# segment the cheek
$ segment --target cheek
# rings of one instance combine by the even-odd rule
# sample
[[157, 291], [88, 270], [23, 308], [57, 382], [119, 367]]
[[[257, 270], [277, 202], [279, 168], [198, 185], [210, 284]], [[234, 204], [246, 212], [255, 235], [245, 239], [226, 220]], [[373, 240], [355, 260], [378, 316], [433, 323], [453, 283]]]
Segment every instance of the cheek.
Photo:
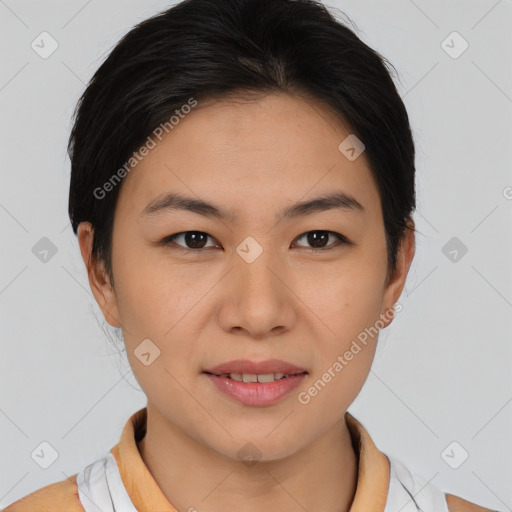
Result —
[[[207, 279], [199, 279], [194, 271], [194, 280], [185, 272], [171, 268], [168, 262], [156, 261], [133, 254], [119, 262], [116, 274], [118, 302], [125, 342], [128, 351], [132, 354], [143, 340], [150, 339], [160, 350], [158, 363], [171, 370], [173, 374], [181, 372], [180, 363], [185, 360], [193, 361], [195, 345], [190, 341], [199, 338], [201, 323], [197, 316], [200, 310], [201, 300], [213, 284]], [[138, 366], [138, 362], [134, 360], [134, 365]]]
[[349, 279], [329, 280], [329, 286], [324, 294], [318, 294], [317, 304], [322, 306], [315, 311], [322, 320], [321, 332], [326, 334], [316, 336], [315, 352], [318, 357], [310, 387], [306, 389], [301, 405], [308, 401], [307, 410], [314, 415], [322, 414], [333, 422], [340, 416], [339, 411], [344, 411], [360, 392], [369, 374], [375, 354], [378, 338], [378, 330], [374, 326], [379, 317], [382, 297], [378, 285], [379, 280], [367, 273], [366, 279], [357, 279], [355, 275]]
[[383, 289], [382, 284], [385, 274], [385, 266], [376, 262], [369, 262], [367, 257], [363, 255], [358, 255], [333, 268], [330, 272], [308, 278], [303, 282], [305, 301], [319, 318], [323, 321], [326, 327], [327, 338], [346, 340], [357, 335], [360, 331], [376, 322], [381, 312], [383, 297]]
[[316, 370], [320, 379], [329, 389], [322, 393], [323, 397], [319, 402], [330, 399], [337, 400], [349, 399], [348, 405], [361, 389], [367, 377], [372, 364], [378, 339], [378, 329], [375, 324], [380, 318], [383, 296], [381, 283], [385, 272], [385, 266], [369, 265], [365, 258], [360, 257], [345, 266], [341, 266], [328, 278], [322, 280], [323, 285], [315, 288], [315, 292], [310, 297], [308, 305], [322, 321], [320, 329], [323, 334], [316, 337], [316, 352], [319, 358]]
[[[186, 294], [187, 284], [183, 277], [183, 273], [171, 271], [169, 264], [162, 258], [155, 258], [154, 254], [142, 247], [133, 244], [127, 248], [123, 255], [118, 257], [114, 263], [116, 286], [116, 290], [120, 312], [124, 326], [128, 329], [140, 331], [149, 328], [154, 337], [160, 336], [170, 328], [179, 314]], [[123, 254], [120, 249], [117, 254]]]

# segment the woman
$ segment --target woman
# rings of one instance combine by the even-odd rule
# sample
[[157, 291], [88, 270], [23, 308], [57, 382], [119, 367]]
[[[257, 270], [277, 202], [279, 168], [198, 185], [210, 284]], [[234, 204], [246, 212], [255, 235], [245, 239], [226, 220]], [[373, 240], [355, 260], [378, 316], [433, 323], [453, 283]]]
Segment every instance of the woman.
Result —
[[121, 329], [132, 369], [147, 397], [147, 406], [128, 419], [119, 443], [105, 456], [66, 480], [44, 487], [8, 507], [5, 511], [224, 511], [273, 509], [283, 511], [457, 512], [490, 510], [445, 493], [378, 449], [363, 425], [347, 412], [369, 374], [380, 330], [391, 323], [414, 255], [415, 152], [408, 116], [383, 59], [317, 2], [286, 0], [187, 0], [133, 28], [118, 44], [94, 76], [79, 103], [69, 143], [72, 170], [68, 210], [87, 270], [91, 289], [108, 323]]

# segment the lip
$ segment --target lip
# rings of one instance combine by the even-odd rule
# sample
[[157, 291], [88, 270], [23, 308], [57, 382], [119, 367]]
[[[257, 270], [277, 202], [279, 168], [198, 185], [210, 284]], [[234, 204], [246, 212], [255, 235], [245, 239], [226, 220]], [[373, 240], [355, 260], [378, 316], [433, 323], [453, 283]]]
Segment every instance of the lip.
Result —
[[204, 374], [216, 387], [220, 391], [236, 401], [247, 406], [269, 406], [278, 402], [285, 396], [301, 384], [307, 373], [294, 374], [282, 379], [267, 383], [249, 383], [241, 382], [225, 377], [204, 373]]
[[307, 370], [287, 362], [276, 359], [271, 359], [259, 362], [242, 359], [237, 359], [219, 365], [209, 369], [204, 370], [204, 372], [216, 375], [235, 373], [258, 374], [283, 373], [289, 375], [293, 375], [307, 372]]
[[[275, 404], [301, 384], [308, 373], [305, 369], [281, 360], [274, 359], [258, 362], [247, 360], [238, 359], [213, 367], [202, 372], [216, 387], [220, 391], [236, 401], [248, 406], [269, 406]], [[247, 374], [262, 374], [283, 373], [288, 377], [266, 383], [254, 382], [248, 383], [239, 381], [223, 376], [230, 373]]]

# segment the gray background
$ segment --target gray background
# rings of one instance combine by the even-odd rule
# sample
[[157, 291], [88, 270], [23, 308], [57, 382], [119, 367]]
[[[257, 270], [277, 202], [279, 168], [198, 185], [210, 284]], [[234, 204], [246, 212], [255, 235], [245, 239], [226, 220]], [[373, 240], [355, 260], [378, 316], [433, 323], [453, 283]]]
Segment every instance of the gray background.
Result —
[[[417, 252], [401, 301], [404, 307], [390, 327], [382, 331], [375, 363], [361, 394], [348, 410], [365, 425], [378, 447], [442, 489], [490, 508], [512, 511], [512, 391], [511, 376], [512, 278], [512, 175], [511, 170], [512, 54], [512, 1], [347, 0], [327, 3], [347, 13], [357, 26], [362, 39], [390, 60], [401, 76], [397, 83], [410, 115], [417, 147]], [[0, 222], [1, 236], [0, 301], [1, 356], [0, 361], [0, 508], [43, 486], [66, 478], [106, 453], [117, 441], [128, 416], [145, 405], [145, 399], [114, 339], [91, 295], [77, 243], [66, 214], [70, 166], [65, 147], [70, 128], [72, 109], [90, 77], [113, 46], [134, 24], [171, 5], [167, 0], [68, 0], [40, 1], [0, 0], [1, 67], [0, 72]], [[45, 440], [59, 453], [56, 462], [43, 470], [30, 455]], [[30, 45], [46, 30], [60, 46], [45, 60]], [[456, 31], [470, 44], [467, 50], [455, 59], [444, 50], [459, 52], [462, 40], [447, 36]], [[46, 236], [58, 251], [53, 255], [39, 252], [49, 245]], [[449, 466], [459, 464], [465, 449], [470, 457], [456, 469]], [[469, 250], [462, 256], [462, 243]]]

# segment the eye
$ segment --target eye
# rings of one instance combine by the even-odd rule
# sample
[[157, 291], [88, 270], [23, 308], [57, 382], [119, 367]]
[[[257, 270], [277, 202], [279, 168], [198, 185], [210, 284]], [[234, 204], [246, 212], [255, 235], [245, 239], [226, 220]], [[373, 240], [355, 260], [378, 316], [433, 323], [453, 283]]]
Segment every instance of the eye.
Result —
[[172, 243], [177, 243], [174, 241], [182, 237], [186, 245], [184, 246], [178, 244], [182, 249], [187, 250], [194, 252], [201, 252], [206, 246], [205, 241], [208, 237], [212, 238], [207, 233], [199, 231], [185, 231], [187, 232], [177, 233], [169, 236], [163, 239], [161, 242], [162, 245], [168, 245]]
[[[303, 234], [296, 240], [300, 240], [305, 237], [308, 243], [312, 244], [312, 251], [316, 251], [320, 250], [329, 249], [333, 246], [337, 246], [341, 244], [350, 244], [349, 240], [341, 234], [335, 232], [322, 230], [314, 230]], [[337, 243], [326, 245], [330, 235], [334, 235], [338, 239], [339, 243]]]
[[[182, 249], [189, 252], [198, 253], [207, 248], [206, 241], [209, 238], [216, 240], [206, 233], [199, 231], [187, 231], [167, 236], [161, 240], [160, 244], [165, 246], [173, 244], [177, 245]], [[340, 234], [332, 231], [319, 230], [315, 230], [304, 233], [295, 240], [300, 240], [306, 237], [308, 243], [312, 244], [311, 250], [314, 252], [332, 248], [341, 244], [352, 244], [347, 238]], [[326, 244], [332, 234], [337, 238], [338, 243]], [[182, 237], [185, 246], [175, 242]]]

